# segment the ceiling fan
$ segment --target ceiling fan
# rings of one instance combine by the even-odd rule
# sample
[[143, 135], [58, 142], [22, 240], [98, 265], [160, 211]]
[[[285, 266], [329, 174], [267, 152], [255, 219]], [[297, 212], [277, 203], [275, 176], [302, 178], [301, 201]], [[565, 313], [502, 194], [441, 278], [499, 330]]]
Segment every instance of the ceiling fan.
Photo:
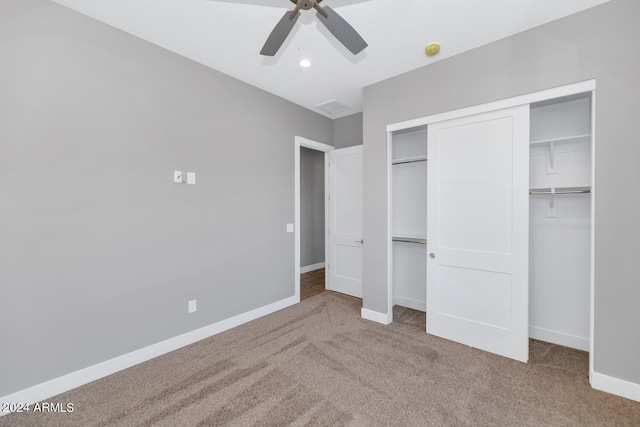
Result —
[[312, 8], [317, 11], [316, 15], [334, 37], [339, 41], [350, 51], [355, 55], [368, 46], [362, 37], [356, 32], [354, 28], [332, 9], [328, 6], [322, 7], [318, 4], [323, 0], [289, 0], [296, 5], [292, 11], [287, 11], [274, 28], [264, 44], [260, 54], [266, 56], [274, 56], [282, 45], [293, 28], [299, 16], [300, 10], [308, 10]]

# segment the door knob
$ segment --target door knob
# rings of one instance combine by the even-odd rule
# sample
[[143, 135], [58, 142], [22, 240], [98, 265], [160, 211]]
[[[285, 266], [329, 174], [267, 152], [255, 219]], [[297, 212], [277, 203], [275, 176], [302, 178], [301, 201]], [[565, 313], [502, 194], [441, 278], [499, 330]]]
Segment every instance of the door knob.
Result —
[[434, 253], [430, 253], [429, 256], [432, 260], [433, 259], [435, 258], [435, 254]]

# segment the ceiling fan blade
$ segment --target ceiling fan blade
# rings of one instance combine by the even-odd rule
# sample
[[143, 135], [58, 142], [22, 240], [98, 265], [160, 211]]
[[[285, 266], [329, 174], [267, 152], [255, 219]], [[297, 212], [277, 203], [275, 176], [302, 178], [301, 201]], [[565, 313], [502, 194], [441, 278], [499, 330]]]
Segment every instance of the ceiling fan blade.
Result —
[[350, 51], [355, 55], [356, 55], [369, 45], [364, 40], [349, 23], [348, 23], [338, 14], [328, 6], [324, 6], [323, 9], [327, 14], [329, 16], [325, 18], [320, 12], [315, 13], [317, 17], [334, 36]]
[[290, 19], [291, 11], [286, 11], [267, 39], [260, 53], [261, 55], [268, 56], [274, 56], [284, 42], [296, 23], [298, 18], [297, 12], [294, 17]]
[[313, 6], [317, 11], [319, 13], [325, 17], [326, 18], [328, 18], [328, 15], [324, 8], [318, 5], [319, 1], [316, 1]]

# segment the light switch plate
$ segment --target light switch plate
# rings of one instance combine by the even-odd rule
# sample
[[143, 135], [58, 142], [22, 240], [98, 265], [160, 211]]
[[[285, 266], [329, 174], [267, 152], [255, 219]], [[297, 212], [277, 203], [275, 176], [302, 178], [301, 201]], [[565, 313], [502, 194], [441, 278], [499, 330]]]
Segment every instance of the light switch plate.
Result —
[[193, 185], [197, 184], [196, 183], [196, 176], [195, 172], [188, 172], [187, 175], [187, 183]]
[[290, 223], [288, 225], [287, 223], [286, 230], [287, 228], [287, 233], [291, 233], [294, 232], [294, 224]]
[[174, 183], [182, 183], [184, 182], [182, 178], [182, 172], [180, 171], [174, 171]]

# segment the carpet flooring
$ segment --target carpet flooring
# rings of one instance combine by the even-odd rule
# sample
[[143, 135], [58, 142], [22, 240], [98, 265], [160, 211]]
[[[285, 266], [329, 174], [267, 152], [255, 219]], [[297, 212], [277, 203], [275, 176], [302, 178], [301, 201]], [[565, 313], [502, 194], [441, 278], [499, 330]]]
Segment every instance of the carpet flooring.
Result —
[[384, 326], [360, 318], [361, 300], [326, 291], [305, 299], [299, 304], [52, 398], [48, 402], [73, 403], [73, 413], [44, 413], [12, 414], [0, 418], [0, 426], [218, 426], [621, 426], [640, 426], [640, 403], [593, 390], [588, 383], [588, 355], [584, 352], [531, 340], [530, 363], [524, 364], [428, 335], [424, 331], [424, 314], [397, 307], [394, 324]]

